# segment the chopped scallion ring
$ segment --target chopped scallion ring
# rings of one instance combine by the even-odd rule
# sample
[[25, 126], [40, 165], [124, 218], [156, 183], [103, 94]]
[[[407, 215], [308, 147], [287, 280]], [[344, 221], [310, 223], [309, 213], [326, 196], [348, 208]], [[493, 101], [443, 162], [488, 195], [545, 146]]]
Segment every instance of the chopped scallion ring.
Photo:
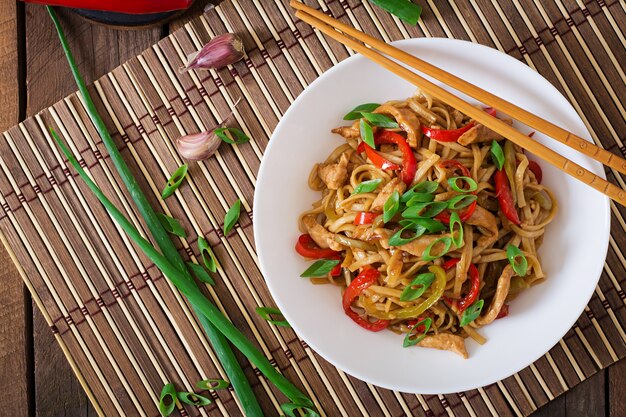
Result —
[[237, 145], [246, 143], [251, 140], [244, 132], [237, 128], [230, 127], [228, 128], [218, 128], [214, 130], [215, 135], [220, 138], [224, 142], [230, 144], [237, 144]]
[[383, 207], [383, 222], [386, 223], [390, 221], [397, 213], [399, 211], [400, 205], [399, 200], [400, 196], [398, 191], [394, 191], [385, 203]]
[[434, 233], [442, 231], [446, 229], [446, 226], [442, 223], [438, 221], [428, 218], [412, 218], [410, 219], [404, 219], [399, 221], [399, 224], [403, 226], [412, 225], [416, 230], [418, 226], [425, 227], [428, 233]]
[[[427, 261], [431, 261], [439, 258], [443, 256], [449, 252], [453, 243], [451, 238], [449, 236], [445, 236], [437, 239], [427, 246], [422, 255], [422, 260]], [[440, 253], [435, 255], [431, 254], [431, 252], [436, 245], [440, 244], [440, 243], [444, 245], [444, 249]]]
[[477, 200], [477, 196], [472, 194], [461, 194], [463, 195], [458, 195], [454, 197], [447, 201], [447, 208], [451, 210], [459, 210], [468, 206]]
[[402, 292], [400, 296], [400, 301], [411, 301], [416, 299], [420, 297], [432, 283], [434, 281], [435, 277], [434, 273], [429, 272], [420, 274], [414, 279], [411, 282]]
[[203, 282], [207, 283], [211, 285], [216, 285], [213, 279], [202, 265], [196, 264], [192, 262], [187, 262], [186, 265], [197, 279]]
[[182, 402], [196, 407], [208, 405], [212, 403], [212, 400], [208, 398], [194, 393], [188, 392], [177, 392], [177, 398]]
[[407, 207], [410, 207], [415, 205], [419, 203], [424, 203], [431, 202], [433, 201], [435, 197], [433, 194], [423, 193], [415, 193], [406, 203]]
[[175, 408], [176, 404], [176, 398], [177, 392], [173, 383], [167, 383], [163, 388], [160, 395], [159, 406], [160, 413], [163, 417], [167, 417], [172, 414]]
[[431, 181], [425, 181], [415, 185], [403, 194], [400, 199], [401, 202], [406, 203], [416, 194], [431, 194], [435, 192], [439, 186], [438, 182]]
[[526, 258], [522, 252], [518, 247], [509, 244], [506, 249], [506, 253], [510, 264], [517, 275], [521, 276], [525, 276], [528, 271], [528, 262]]
[[379, 127], [391, 129], [396, 129], [400, 127], [397, 122], [388, 116], [381, 114], [375, 113], [363, 112], [362, 115], [371, 125]]
[[[464, 193], [473, 192], [477, 190], [478, 186], [475, 180], [470, 177], [464, 176], [455, 176], [457, 177], [452, 177], [447, 180], [450, 187], [455, 191], [460, 193]], [[463, 188], [458, 185], [458, 180], [461, 180], [467, 184], [468, 188]]]
[[355, 107], [355, 108], [343, 117], [343, 120], [355, 120], [361, 118], [361, 113], [366, 112], [371, 112], [377, 109], [381, 105], [377, 103], [366, 103]]
[[217, 260], [210, 246], [204, 237], [198, 237], [198, 248], [205, 266], [209, 271], [215, 273], [217, 269]]
[[237, 222], [240, 216], [241, 201], [239, 198], [230, 208], [225, 215], [224, 222], [224, 229], [223, 229], [225, 236], [229, 233]]
[[186, 176], [188, 169], [188, 164], [184, 164], [178, 168], [172, 175], [168, 181], [161, 195], [163, 200], [167, 199], [170, 196], [177, 190]]
[[316, 261], [303, 272], [300, 276], [303, 277], [321, 277], [325, 276], [333, 270], [341, 261], [337, 260], [321, 259]]
[[202, 390], [207, 390], [212, 391], [224, 389], [230, 386], [230, 382], [222, 379], [206, 379], [200, 381], [196, 383], [196, 387]]
[[321, 417], [316, 411], [309, 407], [305, 405], [298, 404], [292, 403], [285, 403], [280, 405], [281, 409], [285, 414], [286, 417], [299, 417], [301, 414], [296, 411], [304, 411], [304, 417]]
[[360, 129], [360, 134], [363, 141], [372, 148], [375, 149], [375, 144], [373, 132], [372, 128], [370, 124], [366, 122], [366, 120], [362, 118], [360, 121], [359, 125]]
[[491, 145], [490, 152], [492, 156], [493, 161], [496, 166], [498, 170], [502, 170], [505, 160], [505, 158], [503, 150], [499, 143], [494, 140]]
[[[284, 317], [279, 309], [270, 307], [257, 307], [256, 312], [265, 320], [277, 326], [286, 327], [291, 327], [289, 323], [284, 319]], [[272, 315], [282, 316], [283, 320], [278, 320], [272, 319]]]
[[467, 308], [463, 313], [461, 317], [460, 324], [461, 328], [462, 327], [466, 326], [475, 320], [480, 314], [482, 310], [484, 304], [484, 300], [480, 299]]
[[156, 213], [157, 216], [164, 229], [169, 233], [181, 237], [185, 238], [187, 236], [184, 229], [178, 220], [162, 213]]
[[[424, 339], [432, 324], [432, 319], [429, 317], [424, 319], [417, 322], [406, 335], [403, 342], [403, 347], [409, 347], [417, 344]], [[418, 330], [423, 326], [423, 331]]]
[[[427, 229], [423, 226], [413, 223], [405, 224], [404, 227], [395, 233], [389, 238], [388, 242], [389, 246], [400, 246], [409, 243], [414, 240], [421, 236], [425, 233]], [[407, 238], [402, 238], [402, 233], [407, 230], [413, 230], [414, 234]]]
[[403, 211], [402, 217], [407, 218], [431, 218], [435, 216], [440, 213], [448, 207], [448, 203], [441, 201], [432, 201], [434, 202], [421, 203], [417, 203]]
[[378, 179], [375, 179], [364, 181], [357, 185], [354, 189], [352, 193], [352, 194], [356, 194], [367, 193], [375, 191], [378, 187], [382, 180], [381, 178], [376, 178]]
[[[456, 211], [451, 213], [450, 220], [450, 231], [454, 245], [458, 248], [462, 246], [464, 235], [464, 231], [462, 223], [459, 216]], [[455, 237], [455, 225], [458, 225], [458, 231]]]

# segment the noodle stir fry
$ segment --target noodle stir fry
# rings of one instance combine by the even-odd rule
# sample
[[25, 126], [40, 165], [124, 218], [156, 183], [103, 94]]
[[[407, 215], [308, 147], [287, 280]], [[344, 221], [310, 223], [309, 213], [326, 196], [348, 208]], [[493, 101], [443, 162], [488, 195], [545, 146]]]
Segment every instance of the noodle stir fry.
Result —
[[[302, 275], [315, 283], [341, 286], [344, 312], [357, 324], [370, 331], [390, 330], [404, 336], [404, 347], [419, 346], [453, 351], [467, 359], [465, 340], [468, 336], [481, 344], [486, 341], [477, 330], [509, 314], [509, 302], [520, 292], [546, 279], [537, 253], [547, 226], [556, 214], [557, 204], [551, 191], [542, 185], [542, 171], [537, 163], [528, 159], [521, 148], [454, 109], [419, 92], [405, 100], [363, 104], [344, 116], [353, 123], [332, 130], [346, 140], [332, 152], [325, 161], [314, 166], [309, 177], [309, 186], [322, 194], [311, 209], [301, 214], [298, 224], [302, 233], [295, 246], [298, 254], [315, 261]], [[487, 108], [486, 112], [497, 118], [495, 110]]]

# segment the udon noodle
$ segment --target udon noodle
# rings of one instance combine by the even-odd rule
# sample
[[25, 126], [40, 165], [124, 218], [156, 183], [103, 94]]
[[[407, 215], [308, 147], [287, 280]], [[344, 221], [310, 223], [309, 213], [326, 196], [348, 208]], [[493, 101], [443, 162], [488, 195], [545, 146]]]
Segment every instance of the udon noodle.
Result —
[[[404, 335], [404, 347], [415, 345], [453, 351], [467, 358], [465, 340], [468, 336], [482, 344], [486, 341], [477, 330], [508, 314], [509, 302], [521, 292], [545, 279], [537, 251], [542, 242], [546, 227], [556, 215], [557, 204], [551, 191], [541, 184], [541, 169], [516, 145], [452, 108], [418, 91], [407, 100], [365, 105], [362, 110], [352, 114], [353, 124], [332, 130], [344, 139], [323, 162], [314, 166], [308, 180], [309, 186], [320, 193], [320, 199], [298, 218], [302, 234], [296, 247], [301, 255], [325, 264], [333, 271], [311, 278], [312, 283], [337, 285], [343, 291], [343, 309], [357, 324], [371, 331], [386, 329]], [[484, 110], [497, 117], [492, 109]]]

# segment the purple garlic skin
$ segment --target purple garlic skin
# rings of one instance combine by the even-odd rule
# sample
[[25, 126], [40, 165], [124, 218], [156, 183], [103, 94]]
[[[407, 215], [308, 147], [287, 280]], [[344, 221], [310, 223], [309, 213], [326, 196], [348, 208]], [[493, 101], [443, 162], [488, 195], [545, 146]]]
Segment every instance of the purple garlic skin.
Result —
[[245, 56], [245, 52], [242, 41], [237, 35], [230, 33], [217, 36], [207, 43], [200, 51], [190, 54], [187, 58], [187, 65], [180, 68], [178, 72], [182, 73], [192, 69], [219, 69], [236, 62], [240, 60]]
[[176, 147], [180, 155], [187, 161], [198, 161], [207, 159], [214, 154], [222, 142], [220, 138], [215, 135], [213, 130], [182, 136], [176, 140]]

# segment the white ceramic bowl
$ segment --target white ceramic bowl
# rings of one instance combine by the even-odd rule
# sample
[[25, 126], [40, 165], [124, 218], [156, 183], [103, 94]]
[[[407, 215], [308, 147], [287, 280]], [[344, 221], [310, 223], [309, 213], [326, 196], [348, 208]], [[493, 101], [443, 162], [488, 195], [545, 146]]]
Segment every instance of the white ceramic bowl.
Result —
[[[547, 352], [571, 328], [589, 300], [600, 276], [607, 249], [610, 225], [609, 202], [603, 195], [541, 161], [544, 183], [554, 191], [560, 207], [556, 220], [548, 226], [540, 253], [548, 281], [525, 292], [511, 303], [509, 316], [480, 330], [488, 342], [482, 346], [467, 339], [469, 359], [465, 360], [454, 353], [416, 347], [402, 348], [402, 337], [388, 331], [373, 333], [362, 329], [343, 313], [339, 289], [329, 285], [314, 285], [299, 276], [309, 264], [295, 252], [294, 245], [298, 236], [297, 219], [320, 195], [307, 187], [307, 180], [312, 164], [323, 160], [344, 139], [330, 133], [331, 128], [344, 124], [342, 116], [357, 104], [405, 98], [413, 93], [415, 87], [357, 54], [324, 73], [298, 97], [277, 126], [262, 161], [255, 195], [254, 212], [254, 231], [261, 268], [276, 303], [299, 336], [328, 361], [353, 376], [379, 386], [406, 392], [429, 394], [457, 392], [484, 386], [507, 377], [527, 366]], [[414, 39], [394, 43], [399, 47], [588, 139], [590, 135], [570, 104], [549, 82], [524, 64], [494, 49], [462, 41], [445, 39]], [[599, 164], [540, 134], [533, 137], [595, 173], [604, 176]], [[531, 132], [526, 126], [516, 125], [521, 131]]]

